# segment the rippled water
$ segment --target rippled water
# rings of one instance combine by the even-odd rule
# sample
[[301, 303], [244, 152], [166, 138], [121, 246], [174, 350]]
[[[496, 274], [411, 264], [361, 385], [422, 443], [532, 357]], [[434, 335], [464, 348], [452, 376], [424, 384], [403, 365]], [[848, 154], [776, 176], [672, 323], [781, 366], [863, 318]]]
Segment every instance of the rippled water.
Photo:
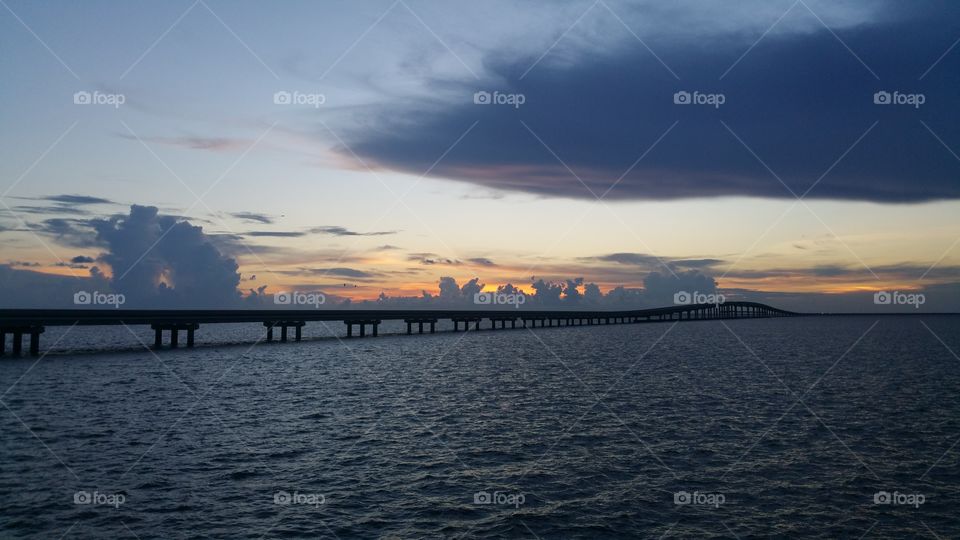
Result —
[[[367, 338], [347, 341], [315, 337], [301, 343], [253, 345], [254, 325], [201, 329], [198, 348], [152, 353], [138, 346], [150, 333], [123, 329], [51, 329], [44, 336], [45, 348], [62, 338], [46, 358], [0, 360], [0, 464], [0, 537], [291, 538], [537, 537], [541, 538], [678, 537], [945, 538], [960, 535], [960, 405], [960, 360], [948, 350], [960, 351], [960, 317], [936, 317], [842, 317], [669, 323]], [[879, 491], [904, 504], [874, 504]], [[319, 336], [322, 330], [311, 324], [304, 335]]]

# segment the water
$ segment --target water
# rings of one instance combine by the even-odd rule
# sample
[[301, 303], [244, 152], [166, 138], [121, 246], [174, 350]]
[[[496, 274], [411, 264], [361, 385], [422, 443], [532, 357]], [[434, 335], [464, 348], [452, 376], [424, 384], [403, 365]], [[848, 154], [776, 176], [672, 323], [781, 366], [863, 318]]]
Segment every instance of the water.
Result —
[[[251, 346], [261, 330], [252, 325], [202, 328], [196, 349], [149, 353], [136, 342], [150, 343], [149, 331], [122, 329], [49, 329], [42, 345], [58, 344], [47, 358], [0, 360], [0, 464], [0, 537], [279, 538], [390, 538], [487, 537], [510, 538], [762, 537], [855, 538], [951, 537], [960, 535], [960, 413], [960, 361], [947, 348], [960, 352], [960, 317], [849, 317], [714, 321], [384, 337], [341, 342], [308, 325], [305, 342]], [[877, 492], [891, 493], [902, 504], [874, 504]], [[489, 492], [493, 504], [475, 504], [479, 492]]]

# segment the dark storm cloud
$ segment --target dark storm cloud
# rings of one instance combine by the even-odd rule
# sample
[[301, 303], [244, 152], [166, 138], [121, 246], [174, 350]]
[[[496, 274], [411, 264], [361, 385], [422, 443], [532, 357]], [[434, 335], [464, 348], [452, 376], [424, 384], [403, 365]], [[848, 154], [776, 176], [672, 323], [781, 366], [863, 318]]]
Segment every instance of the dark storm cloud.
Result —
[[[677, 79], [635, 40], [629, 47], [611, 47], [604, 53], [574, 55], [570, 62], [543, 62], [523, 76], [536, 57], [509, 57], [492, 53], [485, 59], [489, 80], [464, 88], [458, 103], [422, 103], [397, 111], [397, 104], [353, 132], [350, 148], [370, 163], [420, 175], [474, 123], [474, 127], [432, 170], [431, 176], [468, 181], [489, 188], [549, 196], [594, 199], [609, 190], [609, 199], [665, 199], [740, 195], [783, 198], [806, 193], [809, 198], [901, 202], [960, 198], [960, 163], [942, 143], [960, 150], [960, 104], [955, 89], [960, 83], [960, 54], [955, 50], [924, 74], [957, 38], [960, 3], [885, 4], [885, 17], [836, 31], [842, 42], [800, 6], [787, 16], [810, 18], [812, 32], [769, 34], [725, 75], [750, 44], [730, 37], [658, 39], [650, 44], [677, 75]], [[473, 104], [473, 92], [479, 90], [525, 94], [522, 107]], [[720, 107], [673, 104], [674, 92], [724, 93], [726, 102]], [[924, 93], [925, 105], [874, 105], [874, 92]], [[660, 143], [635, 165], [637, 159], [660, 138]]]
[[495, 262], [488, 258], [482, 257], [474, 258], [467, 259], [467, 261], [476, 265], [483, 266], [497, 266]]

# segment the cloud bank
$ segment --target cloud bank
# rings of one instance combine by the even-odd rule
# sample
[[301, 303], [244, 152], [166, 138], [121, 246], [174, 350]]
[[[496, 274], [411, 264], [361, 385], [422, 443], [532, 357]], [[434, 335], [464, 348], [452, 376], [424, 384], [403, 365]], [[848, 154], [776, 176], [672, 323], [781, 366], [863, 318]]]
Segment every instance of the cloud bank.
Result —
[[[657, 57], [629, 35], [625, 45], [599, 50], [575, 29], [538, 64], [537, 55], [495, 50], [486, 52], [482, 82], [454, 83], [456, 99], [410, 100], [390, 104], [353, 126], [348, 146], [363, 159], [380, 167], [420, 175], [462, 135], [463, 139], [432, 169], [431, 176], [474, 183], [485, 188], [567, 198], [652, 199], [735, 196], [790, 198], [803, 195], [812, 198], [900, 203], [960, 198], [960, 163], [944, 145], [960, 147], [960, 107], [954, 92], [960, 80], [960, 54], [949, 54], [932, 66], [956, 39], [960, 4], [916, 3], [907, 8], [880, 1], [876, 13], [841, 9], [825, 22], [837, 24], [836, 36], [799, 3], [774, 30], [738, 61], [750, 45], [738, 28], [709, 38], [683, 31], [676, 35], [655, 35], [649, 42]], [[719, 107], [674, 104], [677, 91], [724, 94], [726, 103]], [[473, 103], [474, 91], [524, 95], [522, 107]], [[874, 93], [924, 94], [923, 106], [875, 104]], [[625, 22], [641, 28], [653, 9], [647, 5], [624, 11]], [[627, 31], [600, 8], [588, 21], [601, 21], [609, 33]], [[778, 14], [763, 10], [773, 24]]]

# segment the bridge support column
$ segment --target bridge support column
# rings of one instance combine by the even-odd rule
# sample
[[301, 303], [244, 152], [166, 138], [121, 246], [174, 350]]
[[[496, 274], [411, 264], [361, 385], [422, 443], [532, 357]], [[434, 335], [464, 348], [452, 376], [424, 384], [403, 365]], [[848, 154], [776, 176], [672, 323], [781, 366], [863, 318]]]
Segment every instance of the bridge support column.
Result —
[[431, 321], [430, 324], [430, 332], [431, 334], [435, 333], [435, 327], [436, 321]]
[[29, 329], [30, 341], [30, 349], [29, 354], [34, 357], [39, 356], [39, 346], [40, 334], [44, 332], [44, 328], [41, 326], [34, 326]]
[[[412, 332], [412, 322], [410, 321], [406, 321], [406, 334], [411, 336]], [[422, 329], [422, 324], [421, 326], [421, 331]]]
[[419, 334], [423, 334], [424, 332], [424, 323], [423, 321], [419, 321], [418, 324], [418, 332]]
[[280, 341], [283, 342], [287, 342], [287, 327], [285, 324], [281, 326], [281, 334]]
[[158, 327], [154, 327], [155, 336], [154, 343], [154, 348], [159, 350], [162, 346], [162, 330]]
[[14, 356], [20, 356], [22, 352], [22, 331], [13, 331], [13, 337], [12, 352]]

